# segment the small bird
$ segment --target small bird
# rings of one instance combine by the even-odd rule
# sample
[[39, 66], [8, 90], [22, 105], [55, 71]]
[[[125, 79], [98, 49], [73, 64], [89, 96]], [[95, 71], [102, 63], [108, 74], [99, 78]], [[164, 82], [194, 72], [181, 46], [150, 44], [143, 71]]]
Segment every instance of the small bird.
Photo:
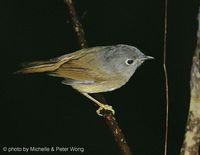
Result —
[[23, 68], [17, 71], [16, 73], [26, 73], [24, 74], [33, 73], [46, 73], [51, 76], [60, 77], [65, 78], [62, 82], [63, 84], [71, 86], [85, 96], [94, 102], [99, 106], [99, 109], [96, 111], [98, 115], [102, 116], [101, 111], [102, 109], [109, 110], [114, 114], [115, 112], [112, 108], [112, 106], [104, 104], [98, 101], [88, 94], [94, 93], [107, 92], [112, 91], [119, 88], [128, 82], [131, 77], [134, 73], [137, 68], [146, 60], [150, 59], [154, 59], [153, 57], [144, 55], [140, 50], [133, 46], [120, 44], [113, 46], [100, 46], [82, 49], [75, 52], [58, 57], [45, 61], [37, 61], [26, 64]]

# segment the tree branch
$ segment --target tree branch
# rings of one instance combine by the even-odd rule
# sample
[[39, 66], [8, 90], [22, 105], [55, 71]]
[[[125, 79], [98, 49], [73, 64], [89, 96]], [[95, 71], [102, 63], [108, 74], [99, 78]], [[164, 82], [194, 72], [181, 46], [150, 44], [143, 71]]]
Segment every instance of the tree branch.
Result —
[[168, 130], [169, 114], [169, 95], [168, 78], [168, 74], [167, 70], [166, 61], [167, 55], [166, 57], [167, 51], [167, 29], [168, 19], [167, 21], [168, 17], [168, 0], [165, 0], [165, 6], [164, 10], [165, 8], [164, 19], [164, 36], [163, 45], [164, 43], [163, 52], [163, 66], [165, 81], [165, 95], [166, 109], [165, 126], [165, 134], [164, 151], [164, 155], [167, 155], [168, 141]]
[[75, 32], [76, 32], [77, 38], [79, 42], [79, 44], [81, 48], [85, 48], [87, 47], [87, 43], [85, 38], [85, 34], [81, 23], [80, 24], [79, 19], [74, 6], [73, 1], [74, 0], [64, 0], [64, 1], [67, 5], [69, 9], [69, 13], [71, 18], [73, 27]]
[[197, 33], [197, 44], [195, 52], [193, 58], [192, 66], [191, 71], [191, 75], [190, 86], [191, 92], [190, 105], [187, 123], [186, 127], [186, 131], [183, 144], [181, 150], [180, 155], [198, 155], [200, 140], [200, 9], [199, 7], [198, 19], [199, 27]]
[[[107, 124], [111, 130], [114, 136], [115, 140], [117, 143], [121, 151], [122, 155], [132, 155], [130, 148], [127, 143], [125, 137], [120, 128], [117, 121], [116, 120], [114, 116], [111, 112], [111, 111], [106, 110], [102, 110], [101, 112], [103, 115]], [[79, 43], [79, 44], [81, 48], [85, 48], [87, 47], [87, 43], [84, 35], [84, 31], [82, 25], [79, 21], [79, 19], [76, 12], [74, 5], [73, 0], [65, 0], [63, 1], [67, 4], [73, 27], [76, 33]], [[95, 98], [98, 98], [99, 101], [103, 103], [106, 103], [105, 99], [102, 95], [98, 94], [95, 94]]]

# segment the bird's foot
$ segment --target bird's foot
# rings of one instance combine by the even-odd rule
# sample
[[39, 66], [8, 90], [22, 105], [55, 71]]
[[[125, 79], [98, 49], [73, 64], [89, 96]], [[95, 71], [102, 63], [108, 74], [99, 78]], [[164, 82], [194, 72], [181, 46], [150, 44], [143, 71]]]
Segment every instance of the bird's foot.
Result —
[[103, 116], [101, 113], [102, 110], [107, 110], [111, 111], [114, 116], [115, 112], [115, 111], [112, 107], [112, 106], [105, 104], [101, 104], [101, 105], [97, 111], [96, 112], [99, 116]]

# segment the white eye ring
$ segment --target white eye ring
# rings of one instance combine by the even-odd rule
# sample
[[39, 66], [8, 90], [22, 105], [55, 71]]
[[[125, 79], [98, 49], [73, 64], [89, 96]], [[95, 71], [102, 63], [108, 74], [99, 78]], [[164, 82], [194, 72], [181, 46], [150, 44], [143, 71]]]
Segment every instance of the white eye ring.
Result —
[[128, 59], [124, 62], [128, 65], [131, 65], [134, 61], [135, 60], [129, 59]]

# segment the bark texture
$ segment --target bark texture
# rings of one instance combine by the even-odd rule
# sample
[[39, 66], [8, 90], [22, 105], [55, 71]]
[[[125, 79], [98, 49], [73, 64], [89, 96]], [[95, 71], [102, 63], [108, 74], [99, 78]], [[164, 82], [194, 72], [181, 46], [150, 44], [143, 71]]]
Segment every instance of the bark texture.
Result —
[[182, 146], [180, 155], [198, 155], [199, 150], [200, 138], [200, 11], [199, 9], [198, 19], [198, 23], [199, 25], [197, 33], [197, 43], [195, 52], [193, 58], [191, 72], [191, 77], [190, 84], [191, 90], [190, 105], [187, 123], [185, 136], [184, 141]]

